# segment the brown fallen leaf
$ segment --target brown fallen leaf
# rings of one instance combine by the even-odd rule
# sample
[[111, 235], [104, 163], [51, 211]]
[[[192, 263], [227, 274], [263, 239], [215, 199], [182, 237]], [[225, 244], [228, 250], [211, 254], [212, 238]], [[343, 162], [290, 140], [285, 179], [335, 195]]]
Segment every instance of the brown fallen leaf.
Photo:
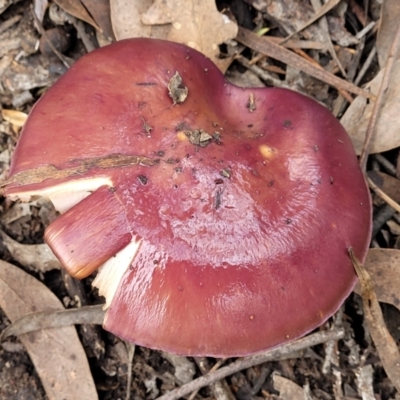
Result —
[[40, 22], [41, 23], [42, 23], [47, 9], [48, 7], [48, 0], [37, 0], [33, 2], [33, 9], [36, 16]]
[[4, 231], [0, 230], [0, 240], [10, 253], [15, 260], [27, 269], [37, 272], [48, 272], [48, 271], [62, 268], [58, 260], [51, 251], [47, 244], [35, 244], [33, 245], [21, 244], [9, 237]]
[[109, 0], [81, 0], [81, 1], [95, 22], [101, 29], [102, 31], [109, 40], [113, 40], [114, 36], [111, 23], [110, 8], [110, 4]]
[[367, 176], [366, 175], [366, 180], [370, 189], [374, 191], [374, 193], [378, 196], [396, 211], [400, 213], [400, 207], [399, 203], [395, 201], [382, 190]]
[[[130, 37], [155, 37], [185, 44], [200, 51], [208, 57], [223, 70], [223, 63], [218, 59], [219, 51], [219, 44], [235, 37], [238, 29], [236, 24], [217, 10], [215, 0], [162, 0], [131, 2], [124, 0], [111, 0], [111, 10], [112, 22], [115, 35], [118, 40]], [[137, 14], [141, 15], [140, 20]]]
[[[374, 284], [375, 293], [379, 301], [391, 304], [400, 310], [400, 294], [399, 290], [400, 286], [400, 250], [394, 249], [369, 249], [365, 263], [365, 268], [371, 277]], [[355, 291], [358, 295], [361, 293], [360, 283], [356, 285]]]
[[373, 182], [380, 189], [384, 192], [396, 202], [400, 203], [400, 180], [385, 173], [378, 171], [368, 171], [367, 175]]
[[397, 0], [386, 0], [382, 3], [381, 10], [381, 17], [376, 43], [379, 64], [381, 68], [384, 68], [386, 63], [392, 42], [399, 24], [400, 16], [400, 2]]
[[[375, 129], [375, 133], [372, 137], [369, 150], [369, 153], [380, 153], [400, 146], [400, 136], [398, 133], [400, 130], [400, 120], [398, 116], [400, 108], [400, 60], [395, 62], [392, 70], [389, 85], [387, 89], [382, 107], [380, 111]], [[359, 96], [352, 102], [342, 118], [341, 122], [349, 134], [351, 138], [357, 154], [361, 154], [365, 138], [365, 134], [367, 129], [374, 105], [374, 102], [369, 101], [365, 98]], [[366, 85], [365, 89], [370, 91], [373, 94], [377, 95], [381, 85], [384, 73], [384, 68], [373, 80]]]
[[365, 137], [359, 161], [359, 165], [364, 173], [366, 172], [367, 162], [368, 157], [371, 152], [371, 144], [376, 135], [379, 118], [383, 107], [387, 100], [386, 94], [392, 83], [393, 73], [396, 59], [400, 49], [400, 25], [396, 31], [390, 48], [387, 60], [385, 64], [384, 72], [382, 78], [377, 95], [372, 108], [371, 113], [365, 133]]
[[56, 4], [65, 11], [78, 19], [86, 22], [91, 25], [95, 28], [101, 30], [99, 26], [88, 12], [86, 8], [80, 0], [55, 0]]
[[372, 338], [386, 373], [398, 392], [400, 389], [400, 353], [395, 341], [387, 329], [371, 277], [367, 271], [354, 254], [350, 247], [349, 254], [359, 279], [363, 304], [364, 317], [370, 334]]
[[[386, 223], [389, 228], [390, 231], [392, 235], [399, 236], [400, 236], [400, 224], [399, 224], [393, 220], [388, 220]], [[398, 249], [398, 247], [395, 248]]]
[[[48, 329], [21, 335], [19, 338], [25, 347], [32, 361], [45, 389], [48, 399], [53, 400], [74, 400], [78, 399], [93, 400], [98, 398], [96, 390], [85, 353], [74, 327], [65, 327], [57, 329]], [[17, 267], [4, 261], [0, 261], [0, 306], [12, 322], [24, 315], [36, 311], [65, 309], [59, 299], [43, 284]]]
[[146, 12], [152, 4], [153, 0], [138, 0], [134, 1], [128, 0], [110, 0], [111, 20], [113, 31], [117, 40], [121, 40], [136, 37], [149, 37], [157, 39], [166, 39], [171, 28], [170, 25], [162, 25], [156, 26], [144, 25], [141, 20], [142, 14]]
[[300, 386], [294, 382], [275, 373], [273, 375], [273, 383], [274, 389], [279, 392], [279, 399], [284, 400], [305, 399], [304, 389]]
[[219, 44], [235, 37], [238, 31], [237, 25], [226, 16], [220, 13], [216, 7], [215, 0], [155, 0], [154, 3], [147, 12], [142, 15], [142, 21], [144, 24], [155, 25], [166, 23], [173, 24], [167, 38], [172, 41], [183, 43], [191, 47], [196, 49], [212, 59], [214, 62], [218, 62], [219, 48]]

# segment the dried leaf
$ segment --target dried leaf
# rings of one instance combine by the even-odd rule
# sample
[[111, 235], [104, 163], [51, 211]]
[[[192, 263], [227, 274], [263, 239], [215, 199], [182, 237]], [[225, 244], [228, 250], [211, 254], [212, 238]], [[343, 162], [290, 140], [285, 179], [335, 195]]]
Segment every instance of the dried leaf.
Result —
[[[391, 304], [400, 310], [400, 294], [399, 290], [400, 284], [400, 250], [394, 249], [370, 249], [366, 257], [365, 268], [370, 275], [373, 282], [376, 295], [379, 301]], [[360, 295], [360, 286], [358, 283], [354, 291]]]
[[177, 42], [184, 43], [200, 51], [210, 58], [214, 61], [218, 61], [219, 50], [218, 45], [226, 41], [235, 37], [237, 33], [237, 25], [227, 18], [216, 9], [215, 0], [156, 0], [150, 8], [142, 17], [142, 22], [146, 24], [155, 25], [165, 23], [164, 16], [168, 16], [169, 22], [173, 25], [167, 39]]
[[[98, 398], [96, 390], [89, 367], [87, 359], [74, 327], [65, 327], [58, 329], [50, 329], [24, 334], [19, 337], [28, 352], [42, 383], [47, 395], [50, 400], [84, 399], [91, 400]], [[63, 309], [63, 305], [48, 288], [31, 276], [13, 265], [0, 260], [0, 306], [12, 322], [26, 314], [40, 310], [52, 310]]]
[[392, 383], [399, 392], [400, 389], [400, 353], [395, 341], [387, 329], [374, 287], [372, 280], [368, 272], [356, 257], [351, 249], [349, 249], [350, 257], [359, 279], [363, 304], [364, 317], [368, 327], [371, 336], [375, 345], [385, 371]]
[[399, 224], [392, 220], [388, 220], [386, 223], [389, 228], [390, 231], [393, 235], [398, 236], [400, 235], [400, 224]]
[[376, 44], [378, 55], [378, 59], [380, 67], [383, 68], [385, 67], [388, 56], [396, 31], [397, 31], [400, 18], [400, 2], [397, 0], [386, 0], [382, 3], [381, 10], [381, 17], [377, 39]]
[[119, 40], [136, 37], [148, 37], [162, 39], [166, 39], [171, 28], [170, 25], [160, 26], [147, 26], [142, 23], [141, 19], [141, 15], [148, 10], [152, 4], [153, 0], [137, 0], [133, 1], [129, 0], [110, 0], [111, 18], [112, 26], [116, 39]]
[[[395, 62], [391, 75], [390, 84], [385, 94], [384, 102], [377, 121], [376, 132], [373, 136], [371, 142], [370, 153], [378, 153], [390, 150], [400, 146], [400, 136], [398, 133], [400, 130], [400, 120], [398, 116], [400, 108], [400, 60]], [[357, 154], [361, 153], [367, 128], [371, 115], [374, 103], [360, 96], [358, 96], [349, 107], [342, 118], [341, 122], [349, 134], [352, 140]], [[366, 88], [372, 93], [377, 95], [383, 79], [384, 70], [381, 70], [377, 76], [372, 81], [367, 84]]]
[[375, 185], [395, 201], [400, 203], [400, 181], [396, 178], [382, 172], [378, 171], [369, 171], [367, 174], [370, 179], [372, 180]]
[[[111, 4], [113, 28], [117, 39], [139, 36], [150, 37], [154, 31], [156, 37], [167, 39], [171, 41], [182, 43], [198, 50], [210, 58], [221, 67], [219, 56], [219, 44], [235, 37], [237, 33], [237, 25], [217, 10], [214, 0], [157, 0], [145, 9], [144, 2], [129, 6], [130, 10], [129, 18], [133, 15], [134, 8], [142, 14], [140, 22], [136, 17], [127, 21], [127, 15], [121, 15], [124, 11], [117, 6], [124, 2], [126, 13], [128, 6], [125, 1], [113, 0]], [[121, 35], [120, 29], [123, 21], [124, 28]], [[163, 33], [159, 31], [160, 26], [165, 29]]]
[[19, 243], [11, 238], [4, 232], [0, 229], [0, 239], [4, 245], [11, 254], [14, 260], [15, 260], [26, 268], [38, 272], [47, 272], [56, 269], [60, 269], [60, 264], [58, 260], [51, 251], [47, 244], [24, 245]]
[[48, 7], [48, 0], [34, 0], [34, 6], [33, 4], [34, 10], [34, 12], [39, 21], [42, 23], [44, 18], [45, 13]]
[[277, 374], [273, 374], [273, 383], [274, 389], [279, 392], [279, 399], [286, 400], [300, 399], [304, 399], [305, 395], [304, 393], [304, 389], [298, 385], [294, 382]]
[[80, 0], [55, 0], [55, 3], [66, 12], [79, 19], [86, 22], [91, 25], [97, 29], [101, 29], [90, 15], [85, 7]]
[[111, 23], [110, 8], [110, 2], [107, 0], [81, 0], [81, 1], [95, 22], [101, 29], [104, 33], [108, 39], [113, 40], [114, 36]]
[[20, 111], [9, 109], [2, 109], [1, 112], [2, 118], [6, 121], [19, 128], [23, 126], [28, 116], [26, 113]]

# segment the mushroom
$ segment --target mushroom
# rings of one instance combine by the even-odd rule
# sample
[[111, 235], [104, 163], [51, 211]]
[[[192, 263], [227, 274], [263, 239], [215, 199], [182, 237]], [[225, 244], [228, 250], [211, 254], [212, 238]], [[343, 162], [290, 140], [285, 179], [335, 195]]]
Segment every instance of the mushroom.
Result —
[[349, 137], [329, 111], [311, 99], [292, 91], [276, 88], [240, 88], [228, 83], [212, 62], [199, 52], [180, 44], [159, 40], [141, 38], [121, 41], [94, 51], [80, 59], [35, 105], [24, 127], [14, 154], [5, 194], [11, 198], [27, 201], [36, 196], [49, 196], [61, 214], [46, 230], [45, 239], [71, 276], [83, 278], [98, 270], [94, 283], [106, 298], [105, 329], [139, 345], [181, 354], [226, 357], [251, 354], [297, 338], [316, 328], [334, 313], [353, 289], [357, 279], [346, 249], [352, 247], [359, 259], [364, 260], [369, 243], [371, 223], [370, 197]]

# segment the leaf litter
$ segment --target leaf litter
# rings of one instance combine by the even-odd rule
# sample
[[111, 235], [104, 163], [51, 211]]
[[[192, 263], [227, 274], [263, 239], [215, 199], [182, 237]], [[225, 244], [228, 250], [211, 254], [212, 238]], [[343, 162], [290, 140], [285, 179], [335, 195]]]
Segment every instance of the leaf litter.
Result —
[[[397, 61], [394, 66], [391, 77], [391, 82], [385, 94], [385, 101], [380, 112], [374, 133], [376, 133], [372, 139], [370, 153], [381, 153], [396, 148], [400, 146], [400, 135], [398, 135], [400, 127], [400, 122], [398, 117], [398, 111], [400, 108], [400, 61]], [[341, 119], [341, 122], [351, 137], [357, 154], [361, 154], [368, 123], [371, 117], [374, 103], [360, 96], [355, 99]], [[383, 69], [375, 78], [366, 85], [367, 89], [376, 96], [382, 83], [384, 73]]]
[[219, 58], [219, 45], [235, 37], [237, 33], [237, 25], [226, 16], [217, 10], [214, 0], [165, 0], [147, 1], [131, 2], [124, 0], [111, 0], [111, 13], [115, 36], [118, 40], [126, 38], [139, 36], [160, 38], [185, 44], [205, 54], [223, 70], [225, 70], [225, 66]]
[[349, 254], [359, 279], [361, 289], [360, 290], [363, 302], [363, 310], [366, 323], [373, 340], [386, 373], [397, 390], [400, 391], [400, 353], [397, 345], [395, 341], [388, 331], [379, 303], [377, 296], [374, 289], [374, 285], [370, 275], [354, 254], [352, 249], [349, 249]]
[[[84, 350], [74, 327], [65, 327], [57, 329], [47, 329], [27, 334], [20, 335], [19, 338], [28, 352], [50, 400], [59, 400], [84, 398], [88, 400], [97, 399], [98, 397]], [[12, 264], [0, 260], [0, 306], [12, 322], [29, 313], [40, 310], [47, 310], [64, 309], [63, 305], [47, 287], [31, 276]]]
[[0, 240], [10, 253], [11, 255], [16, 261], [30, 271], [44, 273], [53, 270], [59, 270], [61, 266], [58, 260], [51, 251], [47, 244], [21, 244], [8, 236], [4, 231], [0, 230]]
[[[326, 41], [326, 27], [321, 26], [317, 20], [326, 16], [334, 50], [347, 73], [351, 66], [344, 61], [342, 49], [348, 54], [363, 48], [359, 45], [359, 36], [346, 31], [344, 22], [349, 13], [366, 28], [371, 16], [378, 22], [380, 15], [373, 10], [378, 9], [378, 1], [370, 0], [370, 12], [366, 13], [357, 1], [327, 1], [316, 13], [308, 2], [245, 0], [253, 13], [251, 17], [262, 28], [267, 25], [275, 31], [263, 38], [254, 35], [247, 44], [239, 34], [234, 43], [236, 23], [218, 11], [213, 1], [198, 3], [194, 1], [154, 1], [144, 0], [132, 2], [123, 0], [99, 1], [60, 0], [56, 2], [66, 14], [61, 21], [61, 25], [74, 20], [67, 16], [69, 12], [76, 19], [73, 23], [88, 50], [96, 45], [80, 24], [83, 19], [93, 27], [99, 43], [103, 43], [99, 32], [110, 38], [114, 34], [117, 39], [139, 36], [156, 37], [190, 43], [218, 62], [223, 71], [246, 46], [252, 51], [251, 63], [241, 63], [260, 81], [266, 81], [266, 76], [276, 84], [291, 85], [290, 81], [285, 81], [285, 72], [289, 77], [289, 69], [311, 71], [323, 82], [336, 87], [351, 104], [341, 119], [352, 136], [356, 149], [360, 154], [365, 138], [366, 125], [371, 115], [379, 116], [369, 152], [398, 151], [399, 141], [396, 113], [398, 108], [399, 67], [397, 61], [390, 75], [390, 83], [384, 94], [379, 112], [372, 108], [381, 86], [387, 57], [397, 28], [398, 4], [393, 0], [386, 0], [382, 7], [382, 16], [376, 43], [381, 72], [376, 77], [368, 76], [369, 82], [361, 88], [344, 79], [338, 78], [338, 62], [332, 59], [323, 69], [321, 63], [328, 49]], [[32, 100], [31, 89], [50, 86], [57, 76], [51, 73], [46, 57], [35, 57], [34, 32], [28, 29], [29, 35], [18, 34], [9, 41], [1, 40], [9, 45], [0, 61], [0, 80], [6, 92], [0, 93], [3, 106], [0, 132], [10, 142], [21, 127]], [[391, 211], [373, 241], [373, 246], [386, 246], [381, 249], [371, 249], [366, 262], [366, 269], [371, 274], [378, 300], [398, 307], [399, 300], [397, 295], [399, 234], [396, 224], [400, 225], [399, 213]], [[366, 361], [362, 346], [349, 347], [357, 360], [352, 391], [341, 380], [341, 373], [336, 375], [334, 399], [341, 393], [348, 397], [360, 396], [368, 398], [379, 390], [383, 398], [390, 398], [391, 386], [373, 380], [379, 369], [378, 365], [362, 364]], [[375, 176], [369, 170], [369, 179], [381, 191], [374, 198], [374, 209], [379, 211], [398, 207], [398, 201], [396, 168], [388, 176], [382, 175], [381, 166], [374, 163]], [[22, 245], [2, 232], [3, 244], [8, 243], [10, 258], [26, 268], [33, 265], [36, 272], [48, 274], [44, 255], [39, 252], [36, 262], [17, 258], [18, 252], [30, 248], [21, 246], [44, 246], [40, 244]], [[176, 378], [169, 380], [146, 363], [146, 349], [135, 350], [133, 373], [136, 363], [144, 362], [144, 370], [150, 371], [163, 382], [161, 392], [172, 390]], [[377, 347], [384, 359], [386, 353], [378, 348], [387, 338], [383, 319], [378, 313], [374, 299], [375, 328], [378, 332]], [[8, 233], [8, 227], [23, 223], [26, 227], [32, 209], [27, 206], [25, 216], [13, 220], [2, 218], [3, 229]], [[10, 14], [10, 26], [21, 28], [24, 24], [18, 23], [23, 12], [20, 8], [16, 15]], [[270, 375], [260, 393], [277, 393]], [[218, 45], [226, 41], [226, 63], [218, 59]], [[309, 91], [314, 78], [298, 80], [302, 91]], [[152, 380], [143, 380], [154, 397], [160, 392]], [[55, 323], [52, 314], [45, 311], [41, 327]], [[298, 34], [283, 45], [294, 50], [290, 52], [282, 52], [283, 46], [279, 43], [293, 33]], [[47, 1], [35, 1], [35, 6], [46, 16]], [[302, 395], [309, 396], [308, 385], [297, 385]], [[242, 12], [239, 26], [255, 29], [244, 23], [246, 12]], [[132, 387], [139, 393], [144, 389], [133, 378]], [[352, 328], [345, 324], [348, 337], [344, 341], [350, 343]], [[272, 50], [263, 43], [266, 39], [277, 45]], [[18, 323], [25, 329], [30, 326], [23, 319]], [[325, 390], [318, 398], [333, 397]], [[391, 154], [385, 154], [394, 164], [398, 160]], [[10, 217], [9, 206], [6, 202], [2, 207]], [[248, 373], [257, 374], [257, 367], [248, 368]], [[215, 382], [219, 377], [210, 375], [208, 383]], [[285, 379], [293, 383], [294, 374], [289, 374]], [[270, 60], [275, 56], [282, 64], [278, 65]], [[370, 40], [376, 32], [366, 30]], [[24, 238], [21, 228], [15, 236]], [[393, 365], [393, 361], [382, 360], [385, 365]], [[242, 75], [235, 67], [230, 73]], [[359, 95], [353, 100], [349, 94], [354, 92]], [[78, 58], [83, 52], [79, 51], [71, 56]], [[34, 39], [23, 44], [23, 37]], [[5, 154], [9, 149], [4, 146], [0, 154]], [[369, 304], [375, 296], [368, 294]], [[224, 11], [232, 17], [229, 7]], [[226, 30], [226, 24], [230, 25], [233, 30]], [[372, 311], [367, 309], [366, 320]], [[54, 3], [50, 2], [49, 7], [54, 10]], [[328, 91], [323, 100], [329, 99]], [[3, 31], [0, 22], [0, 36]], [[112, 371], [108, 366], [103, 370]], [[96, 14], [97, 8], [103, 11]], [[177, 395], [171, 393], [170, 399]], [[305, 372], [298, 366], [300, 373]]]

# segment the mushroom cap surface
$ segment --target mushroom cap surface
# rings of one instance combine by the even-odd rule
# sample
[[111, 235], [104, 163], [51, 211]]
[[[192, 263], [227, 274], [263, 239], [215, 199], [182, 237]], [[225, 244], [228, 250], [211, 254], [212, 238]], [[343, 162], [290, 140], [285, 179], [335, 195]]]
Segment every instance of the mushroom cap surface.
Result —
[[[96, 50], [80, 59], [35, 105], [24, 127], [13, 158], [6, 195], [27, 199], [40, 194], [71, 202], [63, 207], [61, 216], [48, 227], [45, 238], [66, 269], [75, 277], [83, 278], [124, 250], [128, 255], [128, 265], [109, 269], [114, 285], [104, 323], [104, 328], [136, 344], [181, 354], [225, 357], [251, 354], [297, 338], [316, 328], [334, 313], [353, 289], [356, 278], [347, 250], [350, 246], [362, 262], [369, 246], [371, 223], [370, 196], [348, 135], [331, 113], [313, 100], [295, 92], [277, 88], [240, 88], [228, 83], [218, 69], [202, 54], [181, 44], [149, 39], [128, 39]], [[117, 280], [112, 274], [121, 267]]]

